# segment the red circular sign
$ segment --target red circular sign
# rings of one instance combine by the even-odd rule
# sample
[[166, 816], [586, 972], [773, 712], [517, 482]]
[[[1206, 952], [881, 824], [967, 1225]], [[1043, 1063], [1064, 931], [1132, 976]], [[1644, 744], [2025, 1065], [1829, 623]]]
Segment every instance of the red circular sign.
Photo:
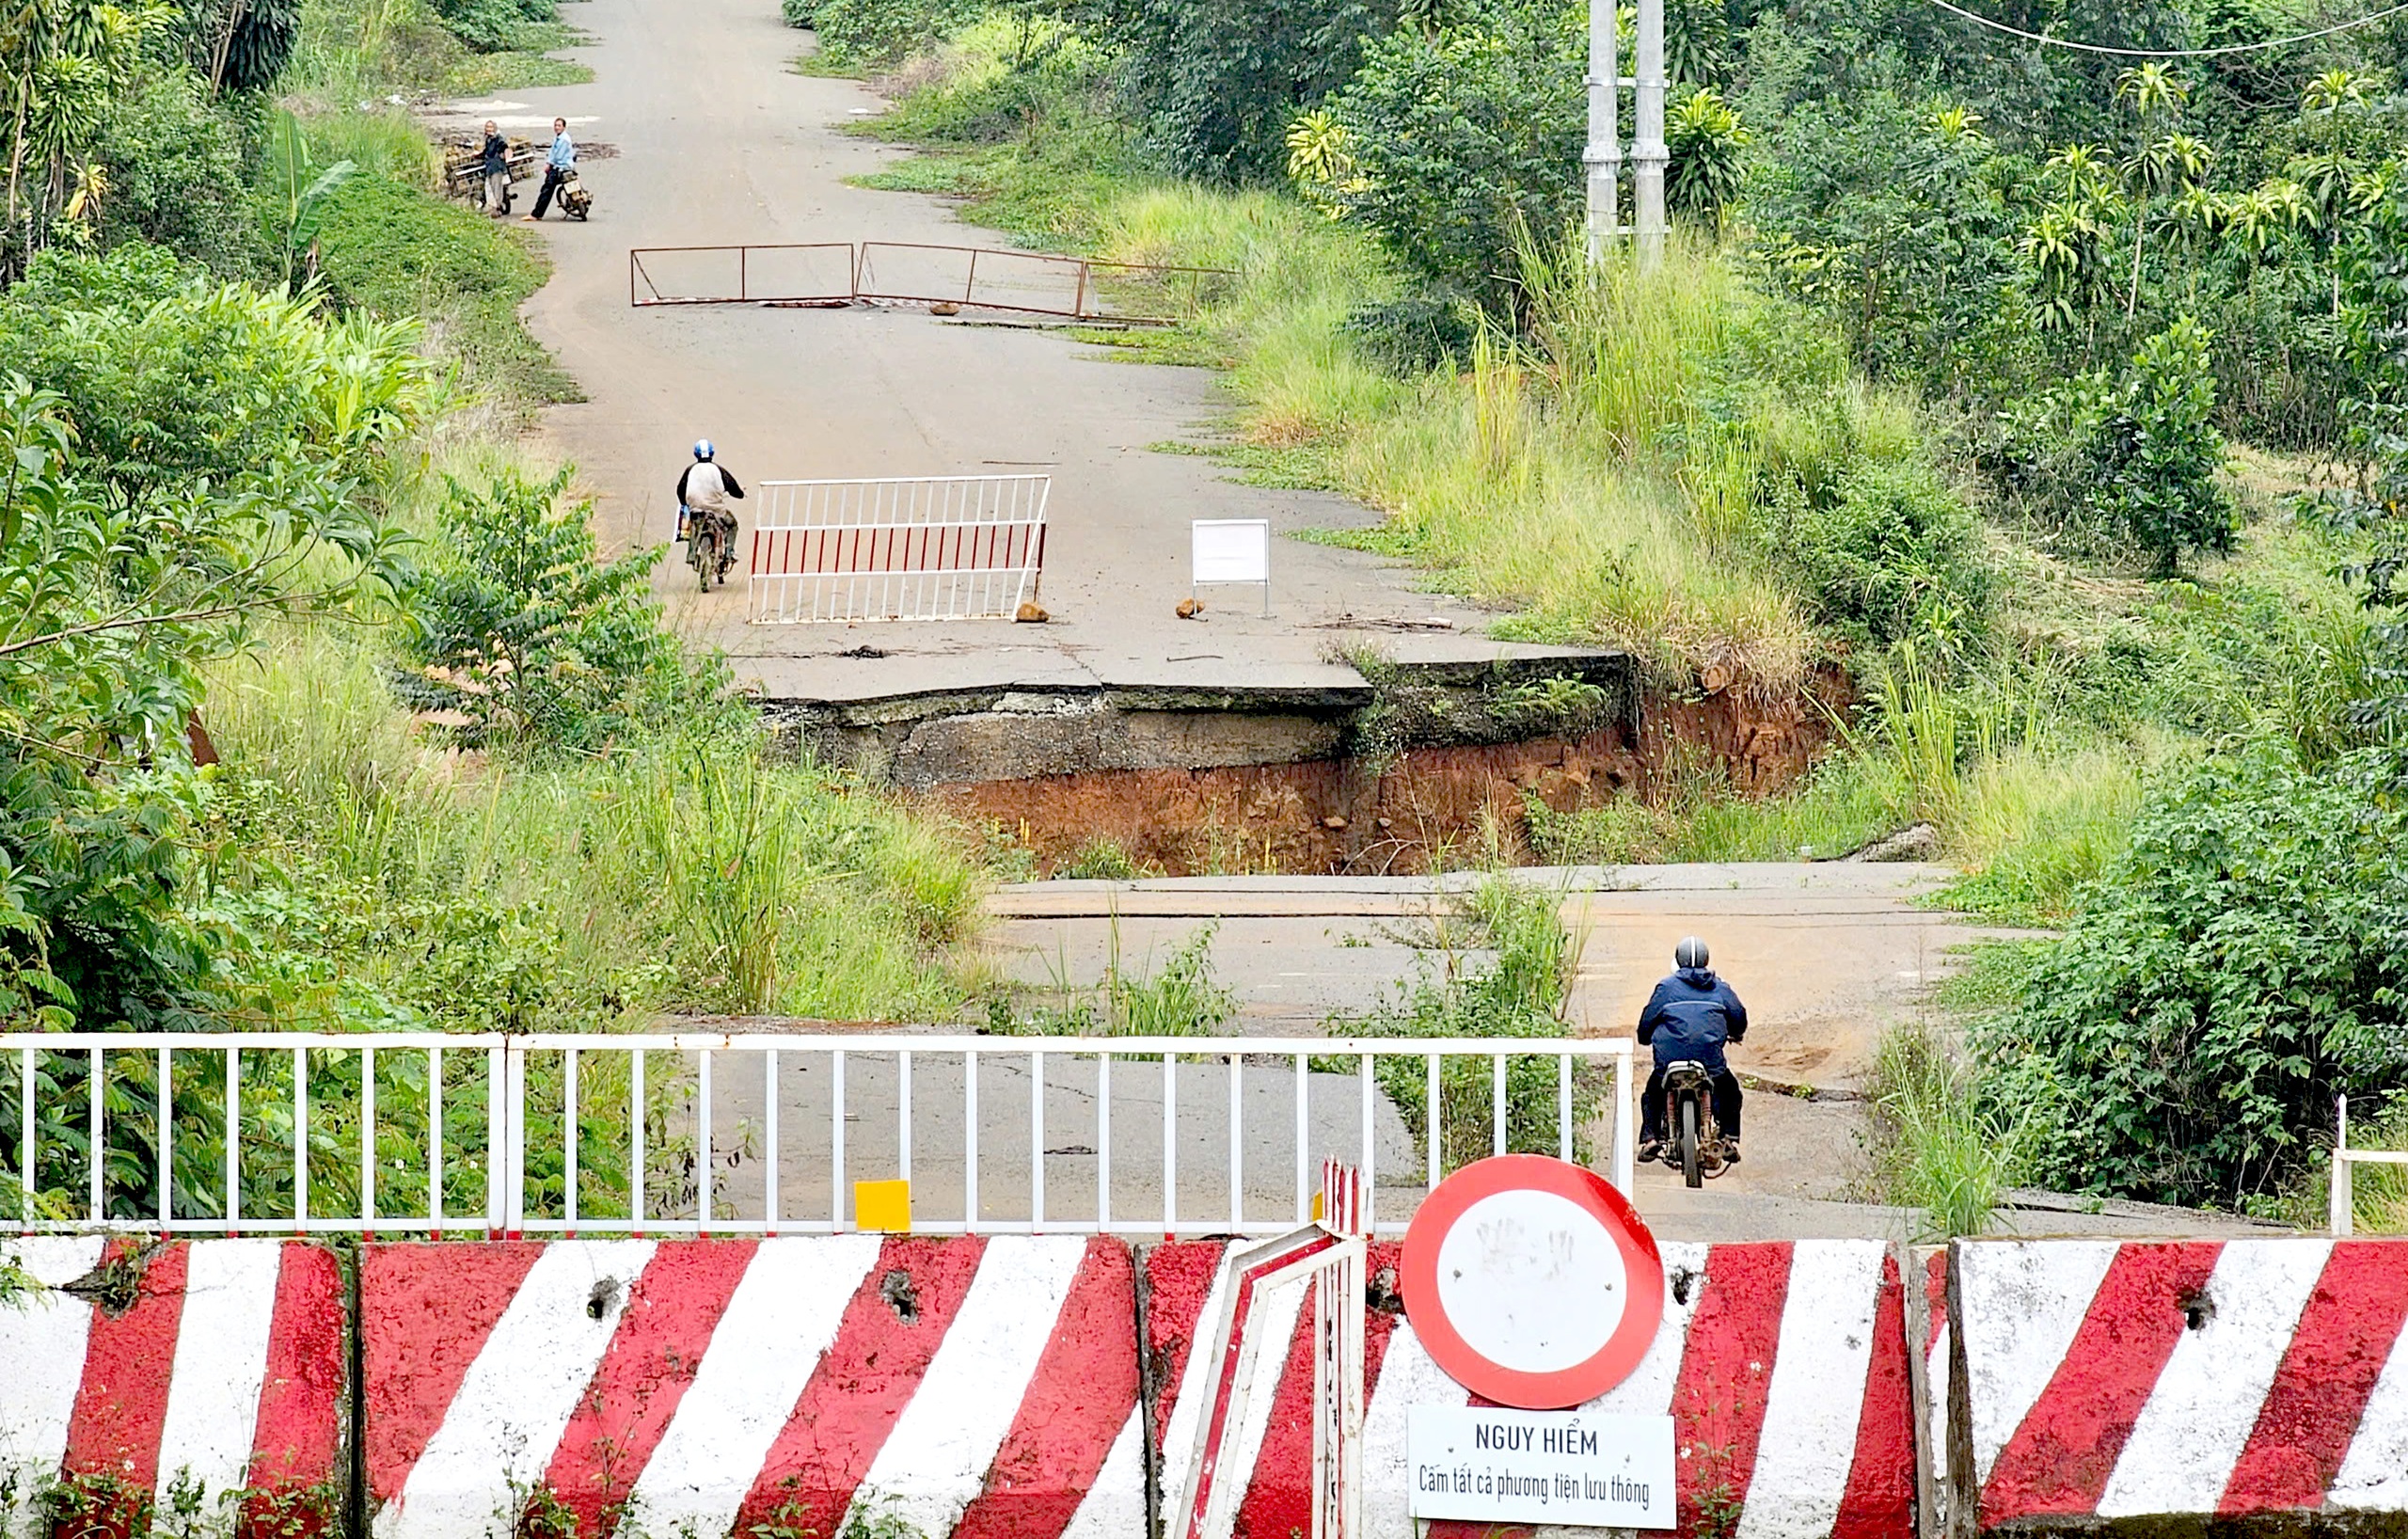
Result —
[[1618, 1384], [1639, 1365], [1656, 1335], [1663, 1313], [1663, 1271], [1654, 1236], [1623, 1195], [1595, 1172], [1546, 1156], [1515, 1153], [1477, 1162], [1448, 1178], [1419, 1206], [1403, 1241], [1400, 1281], [1408, 1318], [1432, 1360], [1465, 1388], [1501, 1405], [1551, 1410], [1581, 1404]]

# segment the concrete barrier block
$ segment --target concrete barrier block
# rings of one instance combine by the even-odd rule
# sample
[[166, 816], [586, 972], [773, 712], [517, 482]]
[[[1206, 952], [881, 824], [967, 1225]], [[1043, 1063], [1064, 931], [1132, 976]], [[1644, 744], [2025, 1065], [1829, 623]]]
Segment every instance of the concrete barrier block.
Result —
[[[1651, 1350], [1629, 1378], [1582, 1410], [1673, 1416], [1681, 1471], [1678, 1508], [1682, 1532], [1738, 1539], [1903, 1539], [1914, 1531], [1914, 1440], [1900, 1265], [1880, 1242], [1804, 1241], [1736, 1245], [1663, 1245], [1667, 1313]], [[1279, 1381], [1235, 1431], [1228, 1467], [1247, 1471], [1237, 1516], [1237, 1539], [1281, 1539], [1310, 1531], [1311, 1310], [1301, 1282], [1264, 1296], [1264, 1323], [1290, 1341]], [[1394, 1292], [1398, 1246], [1374, 1245], [1366, 1339], [1370, 1386], [1364, 1465], [1368, 1531], [1376, 1539], [1409, 1539], [1405, 1436], [1409, 1406], [1473, 1402], [1422, 1350]], [[1193, 1322], [1212, 1319], [1218, 1301], [1208, 1298], [1218, 1245], [1157, 1246], [1146, 1252], [1149, 1346], [1165, 1373], [1162, 1490], [1177, 1493], [1202, 1394], [1193, 1382]], [[1472, 1539], [1484, 1526], [1436, 1522], [1432, 1539]]]
[[1964, 1374], [1971, 1467], [1955, 1471], [1956, 1499], [1982, 1528], [2130, 1528], [2156, 1533], [2201, 1531], [2236, 1521], [2275, 1519], [2286, 1532], [2307, 1524], [2408, 1531], [2408, 1242], [2276, 1238], [2223, 1242], [1977, 1241], [1956, 1246], [1957, 1366]]
[[0, 1250], [39, 1285], [18, 1307], [0, 1309], [0, 1533], [12, 1538], [58, 1531], [118, 1536], [172, 1523], [200, 1534], [298, 1536], [334, 1531], [342, 1515], [347, 1356], [342, 1270], [334, 1253], [314, 1245], [258, 1238], [164, 1244], [90, 1235], [0, 1240]]
[[360, 1321], [367, 1388], [363, 1447], [374, 1539], [462, 1539], [519, 1534], [714, 1539], [738, 1533], [829, 1534], [892, 1522], [920, 1534], [1022, 1539], [1142, 1533], [1145, 1516], [1132, 1256], [1118, 1241], [1068, 1237], [942, 1239], [861, 1235], [747, 1241], [571, 1241], [550, 1244], [372, 1245], [363, 1260]]

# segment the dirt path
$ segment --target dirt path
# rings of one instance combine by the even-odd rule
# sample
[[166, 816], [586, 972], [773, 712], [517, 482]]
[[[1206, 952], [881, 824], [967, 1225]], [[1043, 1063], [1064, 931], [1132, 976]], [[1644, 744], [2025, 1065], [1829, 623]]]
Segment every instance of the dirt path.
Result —
[[[526, 308], [531, 325], [592, 398], [545, 414], [545, 436], [578, 467], [608, 544], [660, 543], [673, 532], [673, 485], [694, 438], [709, 436], [743, 480], [1045, 470], [1054, 476], [1044, 595], [1053, 626], [745, 627], [741, 586], [701, 598], [683, 566], [665, 562], [658, 582], [687, 627], [722, 646], [778, 697], [848, 698], [992, 682], [1324, 683], [1352, 674], [1323, 661], [1334, 621], [1452, 615], [1467, 632], [1478, 617], [1411, 588], [1407, 575], [1362, 555], [1282, 539], [1274, 546], [1275, 620], [1259, 620], [1244, 590], [1225, 590], [1206, 623], [1178, 620], [1172, 611], [1188, 593], [1187, 523], [1192, 517], [1268, 516], [1276, 532], [1360, 524], [1374, 516], [1338, 498], [1233, 485], [1209, 461], [1149, 452], [1149, 443], [1196, 436], [1230, 407], [1208, 371], [1126, 365], [1051, 332], [946, 322], [908, 309], [630, 309], [629, 247], [875, 240], [1000, 244], [995, 234], [959, 225], [941, 200], [846, 185], [901, 152], [840, 132], [881, 102], [858, 82], [800, 76], [788, 68], [808, 39], [780, 24], [776, 0], [590, 0], [571, 12], [594, 41], [577, 55], [596, 70], [594, 83], [452, 105], [462, 120], [498, 117], [518, 133], [545, 135], [555, 112], [618, 154], [587, 167], [596, 206], [591, 224], [545, 224], [558, 275]], [[1483, 658], [1499, 647], [1467, 635], [1441, 644]], [[867, 640], [890, 657], [840, 658]]]

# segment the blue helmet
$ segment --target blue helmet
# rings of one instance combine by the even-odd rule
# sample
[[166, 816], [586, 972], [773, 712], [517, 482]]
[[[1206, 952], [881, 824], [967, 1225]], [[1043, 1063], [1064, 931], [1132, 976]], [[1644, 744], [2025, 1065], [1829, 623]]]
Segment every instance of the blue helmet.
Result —
[[708, 439], [701, 439], [694, 444], [692, 452], [696, 461], [711, 461], [716, 452], [713, 445]]

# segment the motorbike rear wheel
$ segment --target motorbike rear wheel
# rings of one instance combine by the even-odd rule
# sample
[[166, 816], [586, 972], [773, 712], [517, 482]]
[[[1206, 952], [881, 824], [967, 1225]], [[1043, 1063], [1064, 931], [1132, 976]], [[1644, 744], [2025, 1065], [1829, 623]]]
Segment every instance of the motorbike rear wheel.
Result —
[[1679, 1151], [1685, 1184], [1691, 1188], [1702, 1187], [1700, 1111], [1698, 1100], [1695, 1095], [1686, 1095], [1679, 1100]]
[[710, 591], [714, 576], [719, 574], [721, 565], [718, 548], [719, 537], [715, 528], [696, 527], [689, 542], [689, 561], [698, 577], [701, 591], [706, 594]]

